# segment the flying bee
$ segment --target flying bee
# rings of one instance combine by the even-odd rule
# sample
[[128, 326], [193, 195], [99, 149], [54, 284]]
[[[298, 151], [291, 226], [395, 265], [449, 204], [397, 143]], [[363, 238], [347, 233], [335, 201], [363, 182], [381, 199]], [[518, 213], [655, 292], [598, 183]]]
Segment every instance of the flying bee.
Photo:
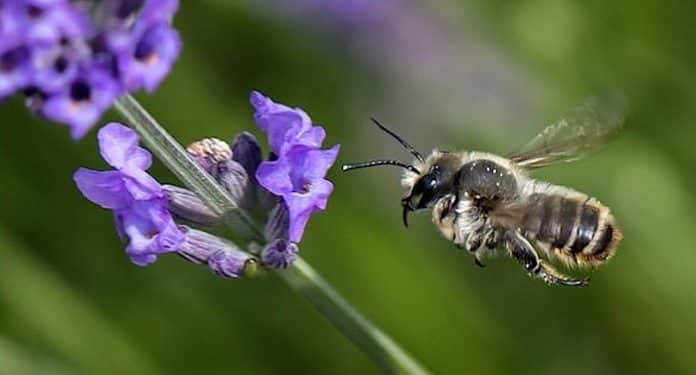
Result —
[[570, 268], [595, 268], [609, 260], [615, 253], [622, 238], [621, 232], [609, 209], [594, 198], [573, 189], [536, 180], [528, 176], [528, 172], [556, 163], [576, 160], [612, 139], [623, 126], [624, 104], [622, 99], [613, 97], [602, 100], [590, 99], [556, 124], [551, 125], [519, 151], [505, 156], [476, 151], [451, 152], [435, 149], [426, 158], [399, 136], [374, 119], [375, 125], [395, 139], [416, 158], [411, 165], [397, 160], [374, 160], [342, 166], [343, 171], [386, 165], [404, 168], [402, 183], [407, 192], [401, 200], [404, 226], [408, 226], [408, 214], [413, 211], [431, 210], [433, 222], [444, 236], [457, 246], [473, 255], [476, 264], [483, 267], [482, 259], [497, 248], [502, 248], [522, 265], [529, 274], [550, 284], [566, 286], [587, 286], [590, 279], [576, 279], [565, 275], [554, 268], [550, 261], [555, 260]]

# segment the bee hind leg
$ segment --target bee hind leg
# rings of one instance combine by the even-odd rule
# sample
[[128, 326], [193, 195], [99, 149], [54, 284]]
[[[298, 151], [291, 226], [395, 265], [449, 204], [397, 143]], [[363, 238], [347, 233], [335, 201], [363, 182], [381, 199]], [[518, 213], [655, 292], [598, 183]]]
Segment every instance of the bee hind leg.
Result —
[[535, 249], [523, 235], [517, 231], [507, 231], [504, 236], [504, 240], [511, 256], [524, 266], [527, 271], [533, 276], [542, 280], [549, 284], [562, 286], [579, 287], [587, 286], [589, 283], [589, 279], [573, 279], [564, 275], [558, 271], [549, 264], [540, 259]]

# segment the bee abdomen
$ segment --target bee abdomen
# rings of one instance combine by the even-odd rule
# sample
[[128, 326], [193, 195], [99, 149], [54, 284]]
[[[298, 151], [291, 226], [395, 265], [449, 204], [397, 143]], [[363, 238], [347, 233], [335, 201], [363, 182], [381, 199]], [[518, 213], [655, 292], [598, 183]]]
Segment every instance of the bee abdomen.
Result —
[[602, 205], [595, 200], [584, 196], [567, 197], [561, 194], [551, 194], [537, 193], [530, 196], [528, 201], [527, 212], [523, 219], [522, 228], [528, 238], [534, 239], [547, 254], [557, 258], [569, 265], [588, 266], [597, 266], [607, 260], [613, 255], [620, 240], [621, 236], [614, 219], [608, 208]]

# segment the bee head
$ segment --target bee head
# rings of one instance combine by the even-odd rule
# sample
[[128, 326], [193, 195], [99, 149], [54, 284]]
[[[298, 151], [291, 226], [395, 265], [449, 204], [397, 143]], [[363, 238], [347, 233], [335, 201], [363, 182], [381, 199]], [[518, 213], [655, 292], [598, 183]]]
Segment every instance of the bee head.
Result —
[[417, 178], [407, 194], [401, 201], [403, 209], [403, 217], [404, 225], [408, 226], [407, 221], [407, 216], [409, 212], [424, 209], [430, 209], [443, 197], [453, 192], [454, 188], [454, 181], [458, 163], [458, 158], [451, 154], [446, 152], [437, 152], [427, 159], [427, 164], [431, 165], [426, 173], [422, 174]]

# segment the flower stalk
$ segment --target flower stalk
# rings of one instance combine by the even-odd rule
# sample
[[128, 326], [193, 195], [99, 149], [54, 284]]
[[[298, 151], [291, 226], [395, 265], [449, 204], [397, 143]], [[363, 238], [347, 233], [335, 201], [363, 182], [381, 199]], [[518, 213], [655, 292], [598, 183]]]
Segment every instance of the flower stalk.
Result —
[[[294, 290], [302, 295], [347, 338], [367, 354], [379, 365], [389, 373], [398, 374], [429, 374], [429, 372], [393, 340], [361, 314], [332, 288], [307, 262], [298, 257], [292, 266], [286, 270], [279, 272], [280, 277]], [[144, 142], [150, 149], [176, 176], [181, 181], [204, 201], [214, 213], [223, 217], [226, 224], [247, 241], [263, 242], [263, 232], [250, 216], [236, 204], [228, 192], [219, 185], [149, 113], [131, 95], [125, 95], [116, 101], [115, 108], [139, 134]]]

